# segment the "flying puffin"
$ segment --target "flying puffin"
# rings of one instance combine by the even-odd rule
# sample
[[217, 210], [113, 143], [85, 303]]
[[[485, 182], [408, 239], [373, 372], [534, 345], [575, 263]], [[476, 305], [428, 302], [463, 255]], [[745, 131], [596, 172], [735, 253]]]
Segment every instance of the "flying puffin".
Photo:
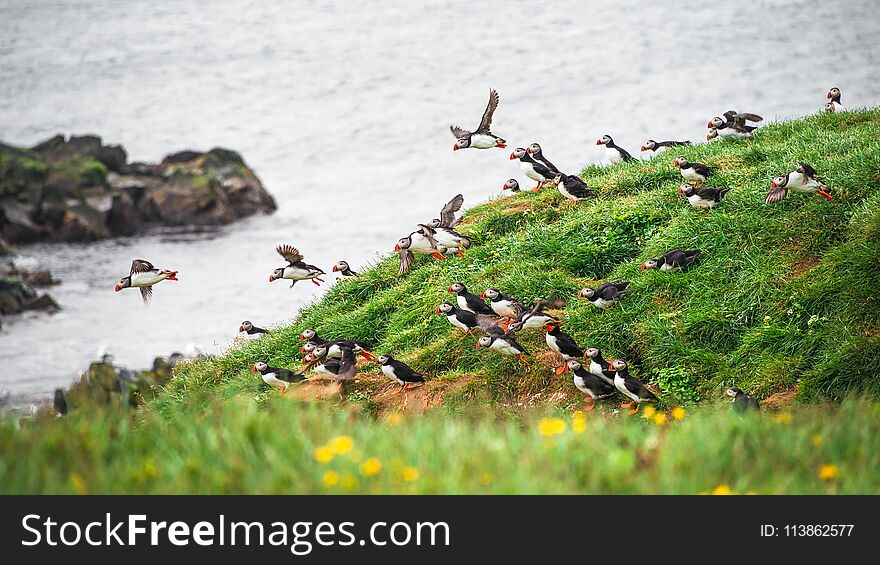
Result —
[[771, 182], [771, 186], [765, 199], [765, 203], [775, 203], [780, 201], [786, 197], [789, 190], [796, 192], [817, 194], [829, 201], [832, 201], [831, 190], [822, 180], [818, 178], [815, 169], [807, 163], [798, 163], [796, 170], [776, 177]]
[[241, 323], [239, 330], [239, 332], [245, 332], [249, 335], [259, 334], [263, 334], [267, 333], [267, 330], [260, 327], [254, 326], [251, 322], [246, 320]]
[[611, 363], [611, 370], [614, 371], [614, 382], [616, 389], [633, 401], [621, 405], [622, 408], [630, 408], [634, 403], [636, 407], [628, 412], [631, 415], [637, 412], [642, 402], [648, 402], [657, 400], [657, 397], [649, 390], [645, 386], [641, 381], [630, 375], [625, 361], [618, 359]]
[[445, 260], [446, 258], [438, 249], [438, 244], [434, 236], [434, 230], [429, 228], [422, 227], [419, 231], [416, 231], [400, 239], [395, 246], [394, 251], [399, 253], [400, 259], [400, 263], [399, 274], [402, 275], [409, 271], [412, 266], [414, 259], [414, 253], [428, 254], [437, 259]]
[[449, 302], [443, 301], [434, 312], [438, 315], [445, 315], [450, 323], [455, 327], [460, 329], [467, 334], [474, 329], [481, 329], [487, 333], [504, 333], [504, 331], [499, 325], [499, 319], [494, 316], [485, 314], [476, 314], [471, 311], [458, 308]]
[[831, 112], [841, 111], [845, 109], [844, 108], [841, 103], [841, 92], [839, 88], [833, 86], [829, 91], [825, 97], [830, 101], [825, 104], [825, 110]]
[[640, 266], [640, 270], [658, 269], [662, 271], [680, 271], [685, 269], [695, 262], [702, 253], [700, 249], [692, 249], [688, 250], [680, 249], [675, 249], [664, 254], [659, 257], [650, 259]]
[[301, 374], [295, 373], [287, 369], [272, 367], [263, 362], [256, 362], [251, 368], [252, 373], [260, 372], [263, 382], [279, 389], [279, 394], [283, 395], [288, 389], [291, 384], [305, 380]]
[[443, 206], [440, 212], [440, 217], [433, 220], [426, 225], [432, 229], [443, 228], [447, 228], [452, 229], [462, 222], [462, 217], [456, 218], [456, 214], [461, 208], [464, 199], [462, 194], [458, 194]]
[[614, 386], [614, 372], [609, 365], [615, 359], [604, 360], [599, 349], [595, 347], [590, 347], [585, 350], [584, 359], [589, 360], [588, 371], [602, 379], [611, 386]]
[[457, 301], [459, 308], [478, 314], [492, 315], [495, 312], [479, 297], [469, 292], [463, 283], [455, 282], [446, 291], [457, 294]]
[[690, 163], [684, 156], [679, 156], [673, 161], [674, 166], [680, 169], [681, 176], [687, 181], [703, 184], [713, 173], [711, 168], [701, 163]]
[[328, 345], [329, 349], [328, 354], [330, 358], [340, 358], [340, 348], [350, 348], [356, 353], [369, 360], [374, 358], [368, 350], [367, 344], [361, 341], [347, 340], [327, 340], [318, 335], [316, 331], [312, 328], [307, 328], [299, 335], [299, 341], [311, 342], [317, 345]]
[[740, 113], [730, 110], [723, 114], [723, 118], [718, 116], [711, 119], [708, 123], [709, 128], [715, 127], [721, 137], [739, 138], [748, 137], [758, 127], [749, 125], [745, 122], [750, 121], [756, 123], [762, 121], [762, 117], [755, 114], [747, 113]]
[[615, 144], [610, 135], [604, 135], [596, 141], [596, 145], [605, 145], [606, 157], [613, 165], [624, 161], [634, 161], [635, 159], [630, 153]]
[[491, 133], [490, 129], [494, 111], [496, 110], [500, 99], [498, 93], [494, 89], [490, 90], [488, 105], [485, 110], [478, 128], [473, 133], [456, 125], [450, 126], [450, 129], [457, 140], [454, 145], [453, 150], [468, 148], [487, 149], [496, 147], [505, 148], [507, 144], [505, 140]]
[[[323, 344], [316, 347], [307, 357], [303, 359], [303, 363], [308, 365], [303, 371], [304, 372], [315, 368], [323, 364], [325, 369], [333, 373], [332, 365], [328, 366], [330, 359], [339, 358], [339, 366], [335, 373], [335, 379], [342, 381], [347, 381], [353, 379], [357, 372], [355, 353], [353, 349], [349, 347], [335, 345], [338, 349], [338, 356], [331, 354], [335, 344]], [[370, 360], [374, 360], [371, 355]]]
[[470, 247], [470, 240], [450, 227], [440, 227], [432, 228], [427, 225], [420, 225], [423, 229], [432, 230], [432, 235], [437, 244], [437, 249], [442, 255], [453, 250], [461, 257], [464, 257], [463, 250]]
[[294, 246], [286, 245], [279, 245], [276, 249], [277, 253], [283, 257], [289, 264], [284, 267], [275, 269], [269, 277], [269, 282], [281, 279], [287, 279], [291, 280], [291, 289], [299, 280], [311, 280], [315, 285], [320, 286], [319, 282], [324, 282], [319, 276], [326, 273], [319, 268], [303, 262], [303, 256]]
[[121, 279], [115, 286], [115, 291], [117, 292], [125, 288], [139, 288], [142, 296], [143, 302], [148, 303], [152, 295], [152, 286], [164, 280], [168, 280], [177, 281], [177, 271], [156, 268], [148, 261], [141, 259], [136, 259], [132, 261], [129, 275]]
[[745, 393], [740, 388], [733, 386], [724, 391], [721, 398], [729, 397], [731, 400], [735, 409], [740, 412], [759, 409], [759, 404], [756, 398]]
[[503, 294], [496, 288], [488, 288], [481, 294], [479, 298], [484, 300], [489, 298], [491, 309], [499, 316], [512, 320], [517, 319], [526, 309], [524, 304], [510, 297]]
[[583, 288], [578, 294], [578, 298], [587, 298], [594, 306], [604, 309], [608, 308], [620, 300], [626, 294], [629, 281], [619, 280], [604, 283], [595, 289], [588, 287]]
[[640, 148], [640, 151], [651, 151], [657, 153], [664, 151], [671, 147], [692, 145], [690, 141], [656, 141], [652, 139], [648, 139]]
[[531, 143], [526, 150], [530, 156], [537, 162], [543, 165], [554, 174], [559, 174], [561, 171], [543, 155], [541, 146], [537, 143]]
[[515, 340], [513, 333], [507, 334], [493, 334], [480, 337], [476, 344], [476, 348], [494, 349], [506, 355], [516, 356], [519, 361], [529, 366], [525, 356], [530, 354], [525, 348]]
[[577, 175], [569, 175], [562, 173], [558, 173], [551, 181], [561, 194], [572, 202], [577, 202], [582, 199], [591, 198], [596, 196], [593, 190]]
[[536, 300], [530, 310], [522, 312], [518, 318], [508, 326], [508, 332], [516, 332], [523, 329], [536, 328], [541, 328], [545, 325], [551, 323], [560, 323], [555, 317], [545, 312], [546, 308], [562, 308], [566, 306], [566, 301], [561, 299], [552, 299], [548, 300]]
[[555, 174], [549, 168], [535, 160], [525, 149], [518, 147], [510, 154], [510, 160], [519, 159], [521, 170], [527, 177], [537, 182], [537, 184], [533, 191], [539, 190], [544, 183], [554, 178]]
[[[563, 373], [566, 367], [573, 373], [573, 381], [576, 387], [582, 392], [588, 396], [584, 398], [584, 411], [591, 411], [595, 406], [595, 400], [609, 397], [616, 393], [616, 387], [605, 380], [584, 369], [580, 362], [575, 359], [571, 359], [561, 368]], [[558, 370], [557, 374], [562, 374]]]
[[510, 190], [514, 194], [520, 191], [520, 186], [517, 180], [512, 178], [506, 181], [502, 186], [502, 190]]
[[398, 383], [400, 386], [398, 393], [408, 389], [410, 384], [419, 383], [424, 383], [425, 379], [423, 375], [417, 373], [406, 364], [393, 358], [389, 353], [385, 355], [380, 355], [377, 359], [383, 373], [390, 378]]
[[340, 260], [333, 266], [332, 271], [334, 272], [338, 272], [342, 275], [348, 277], [356, 276], [358, 273], [354, 272], [350, 267], [346, 260]]
[[678, 189], [677, 194], [685, 196], [692, 207], [704, 209], [711, 209], [717, 206], [731, 188], [725, 187], [716, 188], [710, 187], [702, 187], [698, 188], [688, 183], [683, 183]]
[[[545, 341], [550, 349], [562, 355], [563, 361], [567, 362], [572, 359], [582, 357], [584, 352], [569, 334], [562, 332], [558, 323], [548, 323], [543, 326], [545, 333]], [[566, 368], [565, 364], [559, 367], [555, 371], [558, 376], [565, 372]]]

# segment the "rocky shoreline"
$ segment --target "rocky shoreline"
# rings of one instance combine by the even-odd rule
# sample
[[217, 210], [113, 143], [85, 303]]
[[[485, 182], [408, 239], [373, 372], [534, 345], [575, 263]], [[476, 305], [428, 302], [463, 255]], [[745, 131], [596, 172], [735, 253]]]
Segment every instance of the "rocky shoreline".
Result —
[[58, 280], [54, 278], [48, 270], [30, 270], [19, 268], [11, 262], [2, 262], [0, 266], [0, 327], [2, 327], [2, 315], [16, 314], [30, 310], [37, 310], [49, 313], [56, 312], [60, 307], [48, 293], [40, 293], [37, 289], [59, 284]]
[[214, 148], [207, 152], [183, 151], [169, 155], [159, 163], [129, 163], [125, 149], [119, 145], [105, 145], [100, 137], [92, 135], [66, 137], [57, 135], [30, 148], [24, 148], [0, 143], [0, 251], [10, 244], [62, 241], [88, 242], [110, 237], [137, 235], [152, 226], [223, 225], [257, 213], [270, 213], [276, 209], [275, 201], [239, 154], [228, 149]]

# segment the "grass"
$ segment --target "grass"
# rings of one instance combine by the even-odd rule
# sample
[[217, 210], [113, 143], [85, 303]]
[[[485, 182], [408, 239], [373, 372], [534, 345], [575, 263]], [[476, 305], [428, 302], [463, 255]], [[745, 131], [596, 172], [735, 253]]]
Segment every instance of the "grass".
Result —
[[[877, 400], [880, 392], [880, 185], [880, 109], [817, 115], [760, 128], [751, 140], [697, 145], [680, 150], [690, 160], [709, 164], [718, 171], [709, 184], [733, 188], [720, 206], [711, 212], [692, 209], [675, 192], [681, 180], [670, 153], [646, 161], [585, 169], [582, 174], [600, 198], [572, 206], [550, 189], [483, 204], [469, 210], [461, 228], [476, 243], [465, 257], [439, 261], [419, 255], [411, 273], [398, 277], [396, 255], [382, 261], [352, 279], [338, 281], [322, 299], [304, 309], [295, 323], [254, 340], [237, 342], [224, 356], [178, 365], [173, 379], [135, 413], [120, 418], [117, 408], [80, 407], [68, 418], [17, 430], [8, 421], [0, 430], [1, 459], [0, 486], [8, 492], [648, 492], [693, 493], [725, 486], [739, 493], [878, 492]], [[531, 365], [474, 348], [475, 337], [459, 339], [445, 319], [432, 313], [453, 281], [462, 281], [476, 294], [491, 286], [527, 302], [539, 298], [566, 297], [565, 328], [579, 343], [628, 360], [633, 374], [659, 388], [665, 413], [682, 404], [690, 415], [662, 427], [604, 406], [589, 416], [586, 433], [572, 433], [568, 413], [580, 406], [581, 396], [566, 377], [553, 377], [542, 331], [523, 332], [519, 338], [533, 354]], [[324, 337], [366, 340], [375, 353], [392, 353], [429, 377], [428, 385], [406, 395], [390, 395], [376, 367], [366, 364], [339, 404], [293, 402], [270, 395], [248, 369], [257, 360], [288, 367], [299, 366], [297, 335], [312, 326]], [[722, 389], [734, 383], [763, 400], [796, 395], [791, 424], [777, 423], [778, 413], [739, 419], [713, 406]], [[774, 206], [762, 202], [771, 178], [808, 161], [831, 187], [834, 201], [796, 193]], [[631, 280], [630, 292], [621, 303], [604, 312], [574, 298], [579, 288], [615, 278]], [[644, 260], [678, 247], [703, 249], [701, 261], [685, 274], [638, 270]], [[324, 465], [314, 460], [314, 450], [339, 433], [353, 436], [360, 462], [347, 453]], [[546, 414], [564, 419], [568, 431], [548, 439], [535, 432], [535, 420]], [[382, 470], [370, 478], [358, 466], [373, 456], [382, 462]], [[837, 478], [820, 479], [817, 468], [837, 464]], [[397, 427], [385, 422], [399, 412], [412, 413]], [[404, 481], [404, 467], [415, 467], [420, 479]]]

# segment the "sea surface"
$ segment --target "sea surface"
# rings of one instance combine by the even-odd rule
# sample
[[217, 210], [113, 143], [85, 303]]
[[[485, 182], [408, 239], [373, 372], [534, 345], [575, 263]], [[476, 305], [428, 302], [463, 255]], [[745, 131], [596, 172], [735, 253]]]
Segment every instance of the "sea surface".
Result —
[[[273, 248], [280, 243], [295, 244], [311, 262], [327, 270], [344, 257], [357, 270], [391, 252], [396, 240], [430, 217], [455, 193], [464, 193], [466, 207], [499, 195], [502, 183], [511, 176], [527, 183], [508, 151], [538, 140], [553, 163], [571, 174], [604, 156], [594, 140], [606, 133], [635, 154], [646, 138], [703, 140], [708, 119], [731, 108], [761, 114], [770, 121], [817, 112], [830, 86], [840, 86], [845, 107], [872, 106], [880, 101], [879, 3], [875, 1], [777, 1], [711, 2], [599, 0], [477, 2], [450, 0], [386, 0], [382, 2], [125, 0], [0, 0], [0, 140], [29, 146], [56, 134], [100, 134], [106, 142], [124, 144], [132, 160], [158, 160], [173, 151], [221, 146], [239, 150], [278, 201], [279, 211], [215, 230], [161, 233], [87, 244], [38, 245], [22, 249], [17, 263], [48, 268], [64, 283], [49, 290], [64, 309], [54, 316], [34, 313], [6, 317], [0, 335], [0, 385], [18, 399], [43, 397], [74, 379], [100, 349], [113, 353], [117, 362], [133, 368], [148, 367], [154, 357], [197, 346], [212, 354], [231, 346], [243, 319], [270, 326], [287, 322], [324, 290], [309, 283], [268, 283], [269, 272], [284, 264]], [[501, 94], [492, 130], [509, 140], [510, 149], [452, 151], [451, 123], [474, 129], [486, 104], [490, 86]], [[113, 292], [116, 281], [127, 273], [134, 257], [180, 271], [180, 282], [157, 285], [151, 305], [144, 308], [138, 291]]]

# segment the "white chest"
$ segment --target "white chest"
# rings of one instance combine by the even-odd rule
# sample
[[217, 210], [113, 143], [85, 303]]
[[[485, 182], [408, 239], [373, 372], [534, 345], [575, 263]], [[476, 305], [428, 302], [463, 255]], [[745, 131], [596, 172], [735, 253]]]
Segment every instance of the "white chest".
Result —
[[698, 195], [695, 194], [687, 198], [690, 205], [697, 208], [708, 209], [714, 208], [718, 203], [713, 200], [707, 200], [702, 198]]
[[533, 180], [537, 182], [541, 182], [545, 180], [543, 176], [538, 174], [535, 170], [533, 164], [527, 161], [520, 160], [520, 166], [522, 171], [524, 175]]
[[[456, 316], [452, 315], [447, 315], [447, 318], [452, 325], [458, 328], [466, 331], [470, 329], [470, 328], [458, 320]], [[383, 371], [385, 368], [383, 365]]]
[[153, 271], [137, 273], [131, 274], [131, 283], [133, 287], [140, 287], [151, 286], [165, 279], [166, 275]]
[[618, 150], [614, 147], [610, 147], [606, 146], [605, 151], [606, 158], [613, 164], [619, 163], [623, 161], [623, 157]]
[[494, 137], [482, 134], [472, 134], [470, 142], [470, 147], [481, 149], [487, 149], [496, 147], [497, 143]]

